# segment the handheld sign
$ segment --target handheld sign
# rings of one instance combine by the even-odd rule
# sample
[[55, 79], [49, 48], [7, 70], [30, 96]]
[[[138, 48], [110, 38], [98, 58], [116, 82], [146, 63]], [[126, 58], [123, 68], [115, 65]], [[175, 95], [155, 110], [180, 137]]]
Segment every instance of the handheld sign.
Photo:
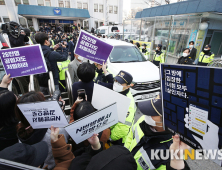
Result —
[[32, 46], [27, 46], [14, 48], [1, 50], [0, 53], [1, 60], [7, 75], [9, 73], [11, 78], [16, 77], [26, 76], [28, 75], [44, 73], [48, 71], [45, 61], [43, 53], [40, 45], [30, 45]]
[[102, 109], [80, 119], [72, 123], [65, 127], [65, 129], [75, 142], [77, 144], [89, 138], [94, 134], [100, 133], [102, 131], [108, 128], [117, 123], [118, 123], [117, 106], [116, 102]]
[[52, 124], [55, 127], [63, 127], [69, 124], [66, 118], [57, 101], [45, 101], [43, 102], [30, 103], [18, 104], [18, 106], [19, 108], [30, 124], [33, 128], [34, 129], [46, 128], [50, 128]]
[[[197, 66], [175, 65], [161, 64], [161, 86], [162, 90], [163, 112], [163, 116], [164, 120], [165, 128], [174, 134], [176, 133], [179, 134], [181, 140], [190, 146], [195, 149], [214, 150], [218, 150], [222, 148], [222, 79], [220, 78], [222, 74], [222, 69], [220, 68], [207, 67]], [[215, 159], [214, 161], [221, 166], [221, 161]]]
[[[107, 88], [97, 84], [94, 84], [94, 87], [92, 100], [92, 104], [96, 109], [100, 109], [110, 104], [115, 102], [117, 103], [117, 107], [118, 117], [119, 122], [124, 123], [125, 123], [126, 116], [130, 105], [131, 99], [125, 96]], [[101, 99], [101, 94], [105, 94], [106, 98], [105, 99]]]
[[20, 163], [15, 162], [3, 159], [0, 159], [0, 169], [3, 170], [25, 170], [23, 169], [28, 170], [42, 170], [39, 168], [27, 165]]
[[74, 53], [79, 55], [85, 58], [93, 61], [102, 65], [104, 61], [104, 63], [105, 63], [111, 52], [113, 48], [113, 46], [92, 35], [88, 33], [85, 31], [81, 30], [77, 43], [76, 47], [75, 48]]

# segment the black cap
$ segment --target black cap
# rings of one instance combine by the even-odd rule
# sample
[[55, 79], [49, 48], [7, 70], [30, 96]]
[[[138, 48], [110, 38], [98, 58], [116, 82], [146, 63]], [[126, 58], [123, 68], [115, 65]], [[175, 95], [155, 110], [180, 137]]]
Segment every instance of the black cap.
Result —
[[137, 169], [137, 165], [135, 160], [129, 150], [122, 146], [121, 146], [115, 145], [117, 146], [113, 146], [108, 149], [101, 152], [92, 157], [92, 158], [86, 169], [87, 170], [124, 170], [122, 169], [129, 170], [135, 170]]
[[130, 85], [131, 84], [133, 79], [132, 75], [126, 72], [121, 70], [117, 75], [115, 78], [120, 84], [122, 84], [127, 83], [125, 84]]
[[142, 46], [146, 46], [148, 45], [144, 43]]
[[206, 48], [211, 48], [211, 45], [209, 44], [204, 47]]
[[162, 48], [162, 45], [160, 44], [156, 45], [161, 48]]
[[48, 146], [46, 142], [44, 141], [42, 141], [33, 145], [29, 145], [22, 143], [17, 143], [11, 146], [6, 148], [0, 152], [0, 158], [13, 161], [16, 162], [37, 167], [43, 164], [48, 155]]
[[162, 105], [161, 92], [156, 98], [151, 100], [142, 102], [138, 102], [138, 107], [141, 112], [145, 115], [150, 116], [162, 116]]

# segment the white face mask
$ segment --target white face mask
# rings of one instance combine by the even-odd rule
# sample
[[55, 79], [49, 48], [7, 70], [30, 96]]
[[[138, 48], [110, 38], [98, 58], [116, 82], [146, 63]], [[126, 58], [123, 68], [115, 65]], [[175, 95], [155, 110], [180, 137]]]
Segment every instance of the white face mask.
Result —
[[123, 86], [120, 84], [116, 82], [114, 82], [113, 86], [113, 90], [117, 92], [122, 92], [123, 90]]
[[158, 48], [155, 49], [158, 50]]
[[183, 57], [187, 57], [188, 55], [188, 53], [183, 53]]
[[83, 61], [83, 57], [82, 56], [78, 56], [78, 60]]
[[208, 51], [208, 49], [204, 48], [205, 51]]
[[[163, 127], [161, 126], [157, 126], [155, 121], [153, 120], [151, 116], [145, 116], [145, 122], [149, 125], [155, 127]], [[156, 122], [159, 123], [163, 123], [161, 122]]]
[[195, 46], [193, 45], [189, 45], [189, 48], [193, 48]]

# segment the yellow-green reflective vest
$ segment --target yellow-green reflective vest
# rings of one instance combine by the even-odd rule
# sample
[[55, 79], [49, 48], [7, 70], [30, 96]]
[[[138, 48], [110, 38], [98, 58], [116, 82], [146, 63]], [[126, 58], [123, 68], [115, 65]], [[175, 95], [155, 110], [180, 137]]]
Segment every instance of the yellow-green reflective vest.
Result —
[[125, 120], [125, 121], [124, 125], [123, 123], [118, 123], [111, 127], [110, 126], [111, 132], [111, 136], [110, 136], [113, 141], [116, 141], [122, 139], [122, 143], [125, 143], [126, 138], [130, 128], [132, 125], [134, 120], [135, 114], [137, 107], [136, 107], [134, 99], [130, 91], [129, 91], [126, 96], [131, 99], [130, 105], [128, 111], [127, 116]]
[[52, 47], [53, 48], [55, 44], [53, 39], [52, 41], [51, 39]]
[[204, 51], [203, 53], [202, 51], [199, 56], [199, 62], [204, 63], [209, 63], [214, 60], [214, 52], [213, 54], [211, 51], [210, 56], [209, 55], [205, 55]]
[[160, 55], [159, 55], [155, 52], [153, 59], [155, 61], [160, 61], [160, 63], [164, 63], [165, 61], [164, 54], [162, 51]]
[[147, 48], [146, 50], [148, 51], [145, 53], [142, 52], [142, 51], [143, 47], [140, 47], [141, 54], [142, 53], [143, 53], [143, 54], [148, 61], [149, 57], [149, 52]]
[[68, 60], [61, 62], [57, 62], [57, 65], [60, 72], [59, 73], [59, 79], [61, 80], [65, 80], [65, 71], [68, 70], [68, 66], [70, 62], [70, 60]]
[[[126, 139], [124, 146], [125, 147], [131, 152], [135, 148], [142, 138], [143, 138], [144, 134], [141, 128], [140, 127], [140, 123], [141, 123], [145, 120], [145, 116], [141, 116], [137, 122], [131, 127]], [[155, 170], [153, 169], [160, 170], [166, 170], [166, 165], [161, 165], [157, 168], [155, 168], [150, 159], [148, 154], [146, 152], [143, 147], [141, 147], [134, 156], [134, 158], [137, 164], [137, 170]], [[169, 142], [173, 139], [171, 138], [168, 140], [160, 142], [161, 143]]]

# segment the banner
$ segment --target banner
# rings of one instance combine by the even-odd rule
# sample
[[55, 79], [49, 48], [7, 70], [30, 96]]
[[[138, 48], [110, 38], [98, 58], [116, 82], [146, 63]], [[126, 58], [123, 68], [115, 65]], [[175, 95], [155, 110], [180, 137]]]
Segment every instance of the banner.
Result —
[[[222, 81], [221, 77], [222, 73], [222, 68], [216, 68], [196, 66], [175, 65], [161, 64], [161, 86], [162, 90], [163, 112], [165, 128], [174, 134], [178, 133], [182, 141], [190, 146], [195, 149], [216, 150], [222, 149]], [[221, 161], [217, 160], [213, 160], [220, 165], [221, 165]]]
[[[131, 99], [126, 96], [123, 95], [107, 88], [97, 84], [94, 84], [93, 94], [92, 101], [92, 105], [97, 109], [101, 109], [108, 105], [115, 102], [117, 103], [117, 107], [118, 117], [119, 122], [124, 123], [125, 123], [125, 121], [130, 104], [131, 100]], [[101, 100], [101, 94], [105, 94], [106, 98], [105, 100]]]
[[28, 170], [42, 170], [39, 168], [27, 165], [20, 163], [15, 162], [3, 159], [0, 158], [0, 169], [3, 170], [25, 170], [23, 169]]
[[65, 127], [65, 129], [67, 132], [75, 142], [77, 144], [89, 138], [94, 134], [97, 134], [108, 128], [117, 123], [118, 123], [117, 105], [118, 104], [114, 103], [102, 109], [80, 119], [72, 123]]
[[85, 31], [81, 30], [77, 43], [77, 44], [75, 48], [74, 53], [79, 55], [89, 60], [91, 60], [97, 63], [101, 64], [105, 63], [111, 52], [112, 52], [113, 46], [92, 35], [88, 33]]
[[1, 60], [3, 64], [6, 74], [10, 74], [11, 76], [10, 75], [11, 78], [37, 74], [44, 73], [48, 71], [45, 61], [43, 53], [40, 45], [33, 45], [29, 46], [26, 46], [8, 49], [1, 50], [0, 53]]
[[32, 127], [34, 129], [47, 128], [51, 128], [51, 124], [52, 125], [55, 127], [63, 127], [69, 124], [62, 110], [57, 101], [45, 101], [43, 102], [30, 103], [18, 104], [18, 106], [19, 108], [28, 121]]

